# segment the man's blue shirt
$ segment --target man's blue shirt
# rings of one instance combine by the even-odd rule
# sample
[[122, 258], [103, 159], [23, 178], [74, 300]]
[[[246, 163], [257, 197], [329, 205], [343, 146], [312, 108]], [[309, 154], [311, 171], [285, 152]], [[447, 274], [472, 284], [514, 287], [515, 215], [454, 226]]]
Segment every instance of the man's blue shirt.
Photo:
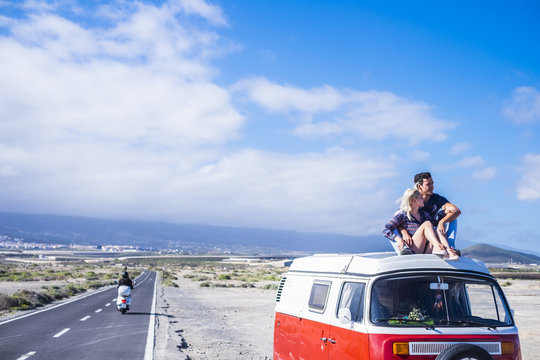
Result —
[[430, 196], [428, 201], [424, 203], [423, 210], [430, 214], [435, 220], [439, 220], [445, 216], [444, 210], [442, 209], [443, 205], [449, 202], [445, 197], [435, 193]]

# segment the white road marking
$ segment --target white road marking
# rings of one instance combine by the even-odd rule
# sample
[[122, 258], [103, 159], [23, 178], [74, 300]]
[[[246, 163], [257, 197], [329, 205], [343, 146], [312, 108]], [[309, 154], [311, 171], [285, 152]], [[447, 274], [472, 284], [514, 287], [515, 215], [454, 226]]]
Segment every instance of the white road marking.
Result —
[[98, 309], [94, 312], [97, 313], [98, 313], [102, 311], [102, 309]]
[[158, 273], [156, 273], [156, 278], [154, 284], [152, 304], [150, 313], [151, 313], [150, 317], [146, 343], [144, 358], [144, 360], [152, 360], [154, 357], [153, 349], [154, 349], [155, 325], [156, 298], [157, 290], [158, 277]]
[[70, 328], [65, 328], [65, 329], [61, 331], [53, 336], [55, 338], [57, 338], [61, 336], [70, 330]]
[[116, 298], [115, 298], [111, 301], [116, 301], [118, 299]]
[[82, 318], [81, 317], [80, 321], [85, 321], [91, 317], [92, 316], [86, 316]]
[[34, 351], [30, 351], [32, 352], [29, 352], [23, 355], [16, 360], [24, 360], [37, 353]]
[[104, 305], [107, 307], [111, 305], [111, 304], [112, 303], [108, 303]]

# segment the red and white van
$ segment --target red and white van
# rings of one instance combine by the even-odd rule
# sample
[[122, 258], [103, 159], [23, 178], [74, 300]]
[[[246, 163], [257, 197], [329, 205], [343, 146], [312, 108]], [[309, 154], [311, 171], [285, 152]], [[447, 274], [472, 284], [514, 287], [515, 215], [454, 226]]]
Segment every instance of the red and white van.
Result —
[[502, 290], [483, 262], [465, 257], [457, 261], [446, 261], [432, 254], [397, 256], [393, 253], [371, 253], [354, 255], [317, 255], [295, 259], [281, 280], [276, 297], [276, 312], [274, 328], [274, 360], [362, 359], [383, 360], [395, 359], [442, 360], [472, 359], [521, 360], [518, 332], [512, 314]]

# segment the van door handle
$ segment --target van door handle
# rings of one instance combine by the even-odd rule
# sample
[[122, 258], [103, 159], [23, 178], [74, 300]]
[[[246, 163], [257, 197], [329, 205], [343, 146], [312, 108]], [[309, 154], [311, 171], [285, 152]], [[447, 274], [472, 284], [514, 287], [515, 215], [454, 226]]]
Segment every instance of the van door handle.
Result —
[[337, 343], [336, 342], [335, 340], [331, 338], [332, 339], [328, 339], [329, 342], [333, 344]]

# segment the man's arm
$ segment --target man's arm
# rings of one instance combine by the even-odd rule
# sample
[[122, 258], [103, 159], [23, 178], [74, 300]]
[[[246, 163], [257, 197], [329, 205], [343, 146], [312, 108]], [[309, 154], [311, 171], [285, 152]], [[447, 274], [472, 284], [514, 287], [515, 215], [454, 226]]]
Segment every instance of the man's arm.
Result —
[[441, 219], [439, 220], [437, 228], [439, 233], [440, 233], [444, 236], [446, 236], [445, 224], [450, 222], [456, 219], [460, 216], [461, 212], [459, 208], [451, 203], [447, 201], [442, 207], [445, 213], [445, 216]]

